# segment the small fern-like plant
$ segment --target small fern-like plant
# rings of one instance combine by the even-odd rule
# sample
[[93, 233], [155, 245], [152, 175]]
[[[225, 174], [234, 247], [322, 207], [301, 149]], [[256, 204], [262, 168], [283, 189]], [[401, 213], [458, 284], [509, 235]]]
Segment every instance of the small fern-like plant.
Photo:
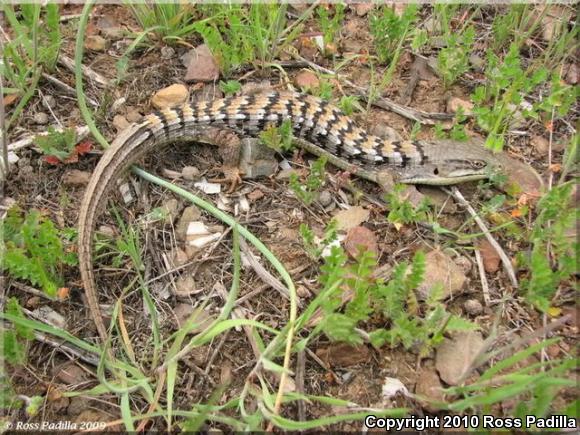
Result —
[[58, 288], [63, 286], [64, 282], [63, 272], [65, 265], [77, 265], [77, 258], [75, 253], [67, 249], [66, 238], [70, 238], [70, 232], [58, 230], [50, 219], [44, 218], [38, 210], [32, 210], [25, 214], [17, 207], [12, 207], [8, 212], [3, 224], [4, 246], [2, 268], [15, 278], [27, 280], [34, 285], [38, 285], [50, 296], [55, 296]]
[[572, 287], [573, 275], [579, 272], [577, 262], [580, 244], [571, 232], [579, 217], [579, 209], [572, 203], [574, 196], [572, 191], [574, 184], [569, 182], [555, 187], [541, 199], [538, 205], [539, 213], [533, 227], [531, 237], [533, 248], [529, 259], [521, 255], [520, 260], [529, 270], [529, 277], [522, 284], [529, 302], [542, 311], [546, 311], [550, 308], [551, 302], [559, 287], [569, 280]]

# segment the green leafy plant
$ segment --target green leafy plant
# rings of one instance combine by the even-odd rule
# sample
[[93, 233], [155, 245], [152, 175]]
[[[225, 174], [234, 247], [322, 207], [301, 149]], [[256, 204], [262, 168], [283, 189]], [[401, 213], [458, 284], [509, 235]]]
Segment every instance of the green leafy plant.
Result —
[[438, 52], [437, 61], [437, 67], [439, 72], [442, 76], [446, 88], [455, 82], [459, 76], [469, 70], [469, 56], [471, 52], [475, 37], [475, 30], [473, 26], [469, 26], [461, 33], [456, 33], [450, 32], [445, 38], [445, 47]]
[[290, 174], [290, 178], [289, 183], [290, 187], [299, 200], [303, 202], [304, 204], [309, 205], [317, 198], [318, 193], [324, 182], [325, 176], [325, 166], [327, 162], [327, 158], [323, 156], [312, 163], [311, 170], [304, 183], [300, 182], [298, 175], [294, 173]]
[[195, 5], [187, 3], [178, 2], [158, 3], [136, 2], [125, 2], [144, 31], [149, 34], [151, 39], [163, 40], [168, 43], [177, 43], [195, 31], [195, 27], [192, 23], [196, 20]]
[[335, 39], [344, 19], [346, 6], [342, 3], [338, 3], [333, 6], [329, 5], [321, 5], [316, 8], [320, 26], [322, 30], [325, 49], [327, 45], [332, 43]]
[[6, 123], [6, 131], [18, 117], [37, 89], [38, 83], [43, 71], [51, 71], [55, 68], [62, 40], [60, 30], [59, 4], [53, 3], [47, 3], [44, 7], [39, 3], [27, 3], [19, 5], [19, 15], [11, 4], [3, 2], [0, 8], [8, 24], [14, 31], [15, 38], [3, 43], [2, 58], [0, 65], [0, 73], [9, 85], [3, 88], [3, 93], [19, 94], [21, 97], [11, 116]]
[[435, 134], [438, 139], [449, 139], [457, 141], [467, 141], [469, 137], [465, 128], [465, 124], [464, 124], [468, 117], [464, 113], [463, 108], [459, 107], [455, 115], [451, 129], [449, 131], [445, 131], [442, 124], [438, 121], [435, 125]]
[[60, 161], [63, 162], [70, 158], [74, 153], [77, 142], [77, 137], [76, 130], [72, 128], [66, 129], [59, 131], [50, 125], [48, 128], [48, 134], [44, 135], [37, 135], [34, 139], [34, 143], [39, 146], [45, 155], [54, 157]]
[[260, 138], [263, 144], [279, 152], [283, 151], [287, 151], [292, 148], [293, 132], [291, 120], [287, 119], [282, 122], [279, 126], [271, 126], [260, 133]]
[[[492, 361], [499, 352], [509, 351], [510, 345], [483, 354], [472, 365], [471, 370], [463, 376], [467, 379], [474, 379], [461, 385], [444, 389], [445, 397], [456, 397], [456, 399], [447, 403], [436, 402], [436, 406], [452, 412], [468, 412], [479, 415], [488, 414], [494, 405], [511, 403], [513, 407], [509, 412], [510, 416], [526, 422], [529, 415], [539, 418], [551, 415], [567, 415], [575, 418], [578, 412], [574, 408], [575, 402], [565, 409], [554, 409], [555, 399], [562, 389], [576, 387], [575, 381], [569, 376], [578, 364], [577, 358], [570, 357], [534, 363], [527, 362], [535, 354], [558, 342], [558, 338], [541, 341], [495, 362], [479, 376], [467, 376], [487, 362]], [[529, 430], [542, 429], [533, 425], [525, 428]], [[423, 399], [431, 401], [428, 397]]]
[[302, 223], [299, 228], [299, 232], [301, 236], [306, 251], [312, 259], [318, 260], [322, 254], [323, 251], [331, 246], [337, 239], [337, 223], [334, 219], [325, 227], [323, 239], [318, 241], [313, 231], [306, 224]]
[[[388, 283], [373, 276], [377, 266], [375, 255], [368, 251], [360, 251], [354, 262], [350, 262], [341, 247], [333, 245], [330, 250], [330, 254], [324, 259], [319, 280], [321, 289], [312, 306], [319, 304], [324, 314], [323, 319], [312, 333], [308, 340], [322, 332], [333, 340], [356, 344], [363, 342], [359, 330], [371, 319], [381, 319], [380, 323], [389, 326], [364, 331], [373, 346], [380, 347], [386, 344], [392, 347], [402, 345], [407, 349], [413, 346], [420, 346], [421, 355], [425, 355], [442, 341], [444, 331], [460, 331], [477, 329], [476, 325], [460, 317], [447, 313], [441, 301], [441, 292], [433, 288], [425, 304], [424, 316], [420, 316], [414, 290], [422, 283], [425, 271], [425, 255], [420, 251], [415, 254], [410, 270], [405, 262], [396, 266]], [[352, 298], [343, 306], [342, 294], [347, 290], [352, 292]], [[309, 307], [306, 315], [313, 308]]]
[[356, 96], [343, 96], [339, 102], [338, 106], [346, 115], [351, 116], [355, 111], [362, 111], [364, 110], [359, 101], [359, 98]]
[[[26, 364], [28, 345], [29, 342], [34, 339], [34, 334], [31, 328], [22, 324], [15, 324], [13, 329], [3, 328], [0, 332], [0, 351], [5, 363], [15, 366], [22, 366]], [[12, 407], [20, 408], [23, 404], [21, 395], [17, 395], [12, 386], [10, 380], [3, 371], [0, 375], [0, 409], [6, 409]], [[12, 297], [8, 299], [3, 312], [20, 319], [26, 319], [16, 298]], [[28, 401], [30, 402], [26, 409], [28, 415], [35, 415], [38, 405], [38, 395]], [[36, 408], [29, 405], [36, 404]]]
[[224, 5], [204, 5], [200, 8], [208, 18], [200, 20], [193, 24], [195, 31], [201, 35], [219, 64], [221, 70], [225, 76], [229, 76], [232, 72], [244, 64], [251, 63], [263, 68], [271, 64], [283, 49], [293, 42], [300, 33], [302, 26], [298, 25], [292, 30], [283, 36], [286, 23], [286, 13], [287, 5], [263, 4], [254, 3], [248, 7], [236, 4]]
[[18, 207], [12, 207], [8, 212], [3, 224], [4, 240], [5, 245], [3, 256], [2, 268], [16, 278], [25, 279], [35, 285], [39, 285], [49, 296], [55, 296], [58, 288], [63, 286], [64, 282], [63, 272], [65, 267], [77, 264], [77, 258], [75, 253], [67, 249], [68, 240], [70, 233], [58, 230], [50, 219], [45, 218], [36, 210], [32, 210], [25, 214]]
[[388, 221], [396, 225], [406, 224], [419, 222], [427, 220], [427, 213], [431, 207], [426, 197], [418, 206], [413, 206], [407, 199], [402, 196], [407, 186], [398, 184], [391, 191], [387, 193], [386, 200], [389, 205], [390, 210], [387, 217]]
[[[407, 39], [411, 34], [412, 26], [415, 22], [417, 18], [418, 7], [414, 4], [409, 4], [400, 17], [395, 12], [393, 8], [389, 6], [383, 6], [376, 12], [370, 15], [370, 30], [373, 37], [375, 49], [378, 58], [381, 63], [389, 63], [400, 56], [398, 55]], [[415, 49], [420, 47], [425, 38], [422, 36], [416, 36]], [[416, 32], [413, 36], [422, 34]]]
[[242, 87], [240, 82], [236, 80], [229, 80], [227, 81], [220, 81], [219, 83], [219, 87], [222, 92], [227, 95], [232, 95], [236, 93], [241, 90], [241, 86]]
[[522, 287], [525, 292], [527, 300], [540, 310], [545, 312], [550, 308], [552, 300], [559, 287], [567, 282], [573, 287], [573, 275], [579, 272], [577, 261], [580, 245], [575, 237], [570, 235], [580, 216], [580, 210], [573, 204], [573, 181], [552, 188], [538, 203], [538, 215], [534, 223], [530, 238], [533, 246], [530, 257], [520, 256], [520, 260], [529, 270], [530, 277], [522, 282]]
[[332, 97], [332, 94], [334, 90], [334, 86], [332, 82], [326, 77], [322, 77], [319, 86], [316, 88], [311, 90], [312, 94], [326, 101], [330, 101]]
[[[473, 112], [479, 127], [488, 133], [485, 145], [494, 150], [502, 150], [505, 141], [504, 135], [510, 125], [510, 121], [517, 112], [518, 107], [522, 104], [524, 94], [529, 93], [546, 80], [548, 73], [547, 68], [541, 67], [532, 72], [530, 67], [527, 71], [522, 69], [519, 51], [517, 44], [512, 44], [502, 63], [490, 49], [487, 53], [488, 65], [486, 71], [487, 85], [477, 87], [471, 97], [475, 105]], [[537, 116], [533, 107], [522, 111], [522, 116]], [[556, 97], [553, 102], [558, 102]]]

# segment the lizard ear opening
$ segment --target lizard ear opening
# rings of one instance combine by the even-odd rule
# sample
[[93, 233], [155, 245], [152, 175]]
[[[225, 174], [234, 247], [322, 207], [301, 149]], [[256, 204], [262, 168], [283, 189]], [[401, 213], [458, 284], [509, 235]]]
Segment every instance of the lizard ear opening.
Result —
[[435, 175], [438, 175], [439, 174], [439, 170], [436, 166], [433, 171], [434, 176]]

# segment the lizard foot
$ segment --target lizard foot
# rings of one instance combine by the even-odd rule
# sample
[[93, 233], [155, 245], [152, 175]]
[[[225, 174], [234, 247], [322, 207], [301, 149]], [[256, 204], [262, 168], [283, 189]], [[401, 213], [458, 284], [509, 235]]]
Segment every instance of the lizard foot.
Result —
[[219, 169], [223, 174], [223, 178], [214, 178], [209, 180], [212, 182], [229, 184], [230, 186], [226, 192], [231, 193], [236, 190], [238, 186], [242, 181], [241, 175], [243, 175], [239, 168], [235, 166], [224, 165]]

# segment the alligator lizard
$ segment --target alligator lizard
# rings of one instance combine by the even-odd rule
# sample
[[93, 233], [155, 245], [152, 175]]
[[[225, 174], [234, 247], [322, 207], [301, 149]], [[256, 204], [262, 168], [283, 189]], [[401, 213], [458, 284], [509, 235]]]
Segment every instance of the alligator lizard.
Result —
[[[107, 332], [100, 313], [94, 276], [92, 250], [95, 221], [105, 204], [106, 195], [120, 174], [141, 157], [155, 149], [159, 154], [162, 146], [181, 141], [204, 140], [204, 128], [215, 128], [244, 135], [255, 136], [269, 126], [281, 124], [286, 118], [291, 121], [298, 145], [317, 155], [326, 155], [331, 163], [356, 175], [381, 184], [381, 174], [392, 173], [400, 183], [444, 185], [486, 178], [490, 168], [501, 167], [502, 159], [482, 147], [467, 143], [459, 143], [453, 147], [418, 141], [392, 141], [369, 134], [333, 105], [313, 96], [290, 92], [268, 92], [246, 96], [229, 97], [212, 101], [202, 101], [162, 110], [146, 116], [144, 121], [129, 127], [119, 135], [100, 160], [89, 182], [80, 208], [78, 246], [80, 270], [90, 311], [102, 340], [106, 340]], [[227, 150], [236, 137], [228, 139], [226, 134], [217, 144], [224, 157], [224, 168], [231, 170], [236, 166], [238, 157], [235, 150]]]

